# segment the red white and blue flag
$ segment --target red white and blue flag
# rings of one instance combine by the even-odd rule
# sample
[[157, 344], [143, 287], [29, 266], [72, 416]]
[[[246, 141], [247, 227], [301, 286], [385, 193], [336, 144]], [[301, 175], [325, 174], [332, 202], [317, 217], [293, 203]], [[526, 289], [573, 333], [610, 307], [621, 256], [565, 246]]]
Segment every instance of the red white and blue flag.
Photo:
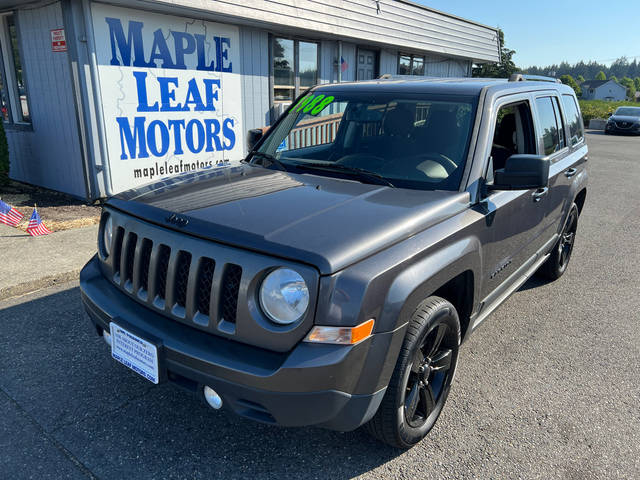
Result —
[[35, 236], [46, 235], [52, 233], [44, 224], [37, 211], [35, 207], [30, 219], [26, 230], [31, 236]]
[[13, 207], [4, 202], [0, 199], [0, 223], [2, 223], [14, 227], [16, 227], [20, 221], [23, 217], [23, 215]]

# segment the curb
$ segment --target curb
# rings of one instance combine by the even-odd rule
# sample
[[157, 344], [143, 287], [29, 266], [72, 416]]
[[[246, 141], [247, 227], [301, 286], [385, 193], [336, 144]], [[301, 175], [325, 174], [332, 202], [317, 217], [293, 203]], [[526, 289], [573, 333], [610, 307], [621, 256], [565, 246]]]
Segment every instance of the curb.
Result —
[[74, 270], [57, 274], [43, 277], [33, 281], [27, 282], [4, 288], [0, 290], [0, 302], [11, 298], [21, 296], [32, 293], [45, 288], [69, 282], [79, 279], [80, 269]]

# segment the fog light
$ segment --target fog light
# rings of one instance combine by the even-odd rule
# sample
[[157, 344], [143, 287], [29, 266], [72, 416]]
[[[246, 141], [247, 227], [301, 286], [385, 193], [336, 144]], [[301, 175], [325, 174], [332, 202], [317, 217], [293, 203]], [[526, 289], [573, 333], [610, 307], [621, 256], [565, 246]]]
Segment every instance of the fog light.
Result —
[[111, 337], [110, 333], [103, 329], [102, 336], [103, 339], [107, 345], [111, 346]]
[[209, 405], [213, 408], [217, 410], [222, 407], [222, 399], [210, 386], [204, 386], [204, 393], [205, 399]]

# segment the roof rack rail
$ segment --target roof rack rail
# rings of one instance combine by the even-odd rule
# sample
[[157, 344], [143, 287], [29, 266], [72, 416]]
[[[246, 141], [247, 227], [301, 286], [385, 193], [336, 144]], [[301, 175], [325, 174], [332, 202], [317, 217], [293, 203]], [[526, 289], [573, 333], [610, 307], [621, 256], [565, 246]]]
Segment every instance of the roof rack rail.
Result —
[[551, 77], [545, 76], [524, 74], [518, 73], [514, 73], [509, 77], [509, 82], [530, 81], [540, 81], [558, 83], [562, 83], [559, 79]]

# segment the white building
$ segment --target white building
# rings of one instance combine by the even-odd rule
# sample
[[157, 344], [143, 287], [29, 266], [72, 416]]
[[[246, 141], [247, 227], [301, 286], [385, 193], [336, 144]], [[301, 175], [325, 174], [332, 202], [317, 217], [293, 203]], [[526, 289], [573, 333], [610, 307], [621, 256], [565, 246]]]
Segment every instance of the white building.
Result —
[[496, 62], [499, 54], [496, 29], [402, 0], [254, 0], [242, 2], [197, 0], [113, 0], [108, 3], [88, 0], [32, 1], [0, 0], [0, 26], [2, 111], [9, 144], [12, 178], [93, 200], [156, 179], [193, 169], [206, 168], [239, 160], [245, 155], [245, 131], [269, 124], [306, 88], [318, 83], [371, 79], [386, 73], [440, 76], [470, 76], [473, 63]]
[[587, 100], [622, 101], [626, 99], [626, 87], [613, 80], [588, 80], [581, 84], [582, 95], [581, 98]]

